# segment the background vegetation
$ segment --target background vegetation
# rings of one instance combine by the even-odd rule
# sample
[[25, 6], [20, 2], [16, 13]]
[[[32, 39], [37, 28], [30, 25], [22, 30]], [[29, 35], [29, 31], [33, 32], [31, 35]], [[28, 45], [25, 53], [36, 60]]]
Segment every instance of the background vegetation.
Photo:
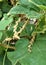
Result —
[[0, 65], [45, 65], [46, 63], [46, 0], [0, 0]]

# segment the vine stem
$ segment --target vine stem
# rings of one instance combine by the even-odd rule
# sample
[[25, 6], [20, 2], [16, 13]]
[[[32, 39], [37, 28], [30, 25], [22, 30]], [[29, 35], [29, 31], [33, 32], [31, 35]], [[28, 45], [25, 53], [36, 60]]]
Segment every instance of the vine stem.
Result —
[[19, 21], [20, 23], [21, 18], [19, 18], [18, 21], [17, 21], [15, 26], [14, 27], [13, 33], [14, 31], [13, 39], [20, 39], [19, 34], [23, 31], [26, 26], [28, 22], [28, 20], [24, 22], [26, 23], [22, 26], [22, 27], [18, 32], [16, 31]]
[[28, 22], [29, 21], [25, 21], [25, 23], [19, 31], [18, 34], [20, 34], [24, 29]]
[[3, 61], [3, 65], [5, 65], [5, 61], [7, 53], [8, 48], [9, 44], [8, 42], [7, 49], [6, 48], [4, 56]]
[[[9, 46], [6, 44], [4, 44], [0, 43], [0, 47], [1, 46], [7, 49], [7, 45], [9, 49], [11, 49], [15, 50], [15, 47], [11, 46]], [[4, 40], [4, 42], [6, 41], [8, 40]]]
[[21, 20], [21, 18], [19, 18], [16, 22], [15, 26], [14, 24], [14, 28], [13, 32], [16, 32], [17, 27], [19, 23]]
[[3, 65], [5, 65], [5, 64], [6, 52], [5, 53], [3, 60]]
[[36, 34], [37, 33], [33, 34], [32, 38], [29, 43], [28, 47], [28, 51], [31, 52], [32, 46], [35, 40]]

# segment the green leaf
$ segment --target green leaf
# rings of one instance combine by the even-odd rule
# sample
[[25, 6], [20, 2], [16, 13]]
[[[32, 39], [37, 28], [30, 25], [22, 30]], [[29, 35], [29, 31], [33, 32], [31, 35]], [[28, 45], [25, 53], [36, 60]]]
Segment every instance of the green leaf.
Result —
[[[40, 14], [39, 13], [31, 9], [32, 10], [25, 8], [27, 7], [20, 6], [22, 5], [16, 5], [18, 6], [14, 6], [9, 12], [9, 15], [22, 14], [27, 14], [25, 15], [29, 18], [39, 18], [42, 17], [40, 16], [44, 14]], [[31, 7], [32, 7], [32, 6], [31, 5]]]
[[46, 6], [43, 5], [39, 5], [40, 8], [46, 11]]
[[[26, 48], [28, 44], [28, 42], [25, 38], [25, 42], [24, 40], [22, 41], [23, 40], [19, 40], [16, 44], [16, 51], [12, 52], [8, 52], [7, 55], [9, 59], [12, 63], [14, 65], [18, 62], [22, 65], [29, 65], [27, 64], [32, 65], [45, 65], [46, 63], [46, 42], [45, 44], [46, 40], [46, 34], [44, 35], [45, 34], [41, 35], [38, 35], [36, 41], [35, 41], [32, 49], [32, 53], [28, 52], [27, 53], [28, 48]], [[22, 42], [24, 41], [24, 43]]]
[[6, 13], [10, 10], [12, 6], [8, 4], [8, 1], [7, 0], [3, 0], [2, 5], [1, 3], [1, 8], [4, 13]]
[[31, 35], [35, 28], [35, 25], [28, 23], [24, 30], [20, 33], [20, 36], [31, 36]]
[[27, 8], [28, 6], [28, 9], [33, 9], [37, 11], [41, 10], [39, 9], [40, 8], [28, 0], [22, 0], [24, 1], [20, 0], [19, 1], [19, 2], [21, 5], [22, 7], [22, 5], [26, 7]]
[[[35, 0], [32, 0], [34, 2], [39, 5], [45, 5], [46, 7], [46, 0], [37, 0], [39, 1]], [[31, 1], [31, 0], [30, 0], [30, 1]]]
[[[32, 0], [33, 3], [34, 2], [36, 4], [43, 10], [43, 9], [46, 10], [46, 0], [37, 0], [39, 1], [35, 0]], [[31, 1], [31, 0], [30, 0], [30, 1]]]
[[35, 30], [36, 33], [43, 33], [44, 28], [45, 30], [44, 26], [46, 26], [45, 15], [45, 13], [38, 21], [37, 25], [38, 23], [38, 25]]
[[[6, 57], [5, 60], [4, 65], [12, 65], [9, 59]], [[3, 65], [4, 54], [1, 54], [0, 57], [0, 65]]]
[[29, 40], [24, 38], [23, 38], [19, 40], [18, 40], [15, 45], [16, 49], [15, 51], [11, 52], [7, 52], [8, 59], [12, 62], [12, 65], [15, 65], [16, 63], [19, 59], [23, 58], [26, 53], [28, 46]]
[[22, 58], [18, 60], [21, 64], [22, 65], [45, 65], [46, 63], [46, 34], [44, 35], [45, 34], [41, 35], [38, 35], [38, 36], [35, 42], [34, 43], [32, 50], [32, 53], [29, 53], [29, 52], [25, 54], [26, 55]]
[[5, 30], [6, 27], [13, 21], [13, 17], [11, 16], [6, 19], [0, 21], [0, 30]]

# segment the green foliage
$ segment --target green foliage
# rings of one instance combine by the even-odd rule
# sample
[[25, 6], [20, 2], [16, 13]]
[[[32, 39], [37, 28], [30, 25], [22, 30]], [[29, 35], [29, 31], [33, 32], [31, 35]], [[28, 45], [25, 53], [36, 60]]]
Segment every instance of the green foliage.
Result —
[[[8, 52], [9, 61], [10, 59], [12, 63], [12, 65], [14, 65], [18, 62], [16, 61], [20, 62], [21, 65], [29, 65], [27, 64], [32, 65], [41, 65], [46, 64], [46, 59], [45, 61], [46, 57], [46, 52], [45, 54], [46, 50], [46, 42], [45, 44], [46, 40], [45, 41], [46, 37], [46, 36], [42, 35], [41, 36], [39, 35], [36, 40], [33, 47], [32, 52], [33, 53], [28, 53], [27, 49], [29, 49], [27, 47], [29, 42], [27, 42], [29, 41], [25, 39], [25, 42], [23, 39], [23, 41], [21, 40], [18, 41], [16, 45], [16, 50], [13, 52]], [[20, 45], [22, 45], [23, 43], [23, 46]], [[24, 43], [22, 42], [24, 41]], [[19, 47], [18, 45], [19, 43]], [[43, 38], [43, 36], [44, 36], [44, 37]], [[42, 44], [41, 45], [41, 43], [42, 43]]]
[[[13, 17], [11, 16], [9, 17], [6, 18], [8, 19], [1, 20], [0, 23], [0, 32], [1, 30], [5, 30], [5, 28], [13, 21]], [[7, 15], [6, 14], [6, 16], [7, 16]]]
[[[45, 65], [46, 63], [46, 0], [19, 0], [14, 2], [13, 0], [0, 0], [0, 65]], [[30, 19], [35, 20], [35, 22], [33, 20], [32, 23], [31, 21], [32, 20]], [[32, 24], [33, 21], [35, 23]]]

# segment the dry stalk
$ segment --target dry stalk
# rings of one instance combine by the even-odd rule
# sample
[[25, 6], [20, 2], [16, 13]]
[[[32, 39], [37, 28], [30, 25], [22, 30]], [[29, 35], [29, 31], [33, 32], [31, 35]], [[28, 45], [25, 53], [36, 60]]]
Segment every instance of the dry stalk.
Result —
[[32, 46], [35, 40], [36, 34], [33, 34], [33, 35], [29, 43], [28, 47], [28, 51], [31, 52]]
[[16, 24], [15, 24], [13, 32], [14, 32], [13, 38], [7, 38], [1, 43], [7, 42], [8, 40], [8, 42], [12, 40], [13, 39], [20, 39], [16, 30], [19, 22], [21, 21], [21, 18], [19, 18], [16, 22]]
[[2, 44], [3, 43], [7, 41], [9, 41], [9, 42], [13, 39], [11, 38], [5, 38], [7, 39], [3, 40]]
[[19, 18], [17, 22], [16, 20], [16, 24], [15, 24], [13, 32], [14, 32], [13, 39], [20, 39], [19, 35], [18, 37], [18, 32], [16, 30], [18, 25], [21, 20], [21, 18]]
[[26, 26], [28, 22], [28, 20], [24, 22], [26, 23], [22, 26], [22, 28], [17, 32], [16, 30], [18, 25], [21, 20], [21, 18], [19, 18], [17, 22], [16, 20], [16, 24], [15, 24], [13, 32], [14, 32], [13, 37], [11, 38], [6, 38], [3, 42], [3, 44], [6, 40], [7, 43], [7, 41], [10, 42], [11, 40], [15, 40], [16, 38], [16, 40], [20, 39], [19, 34], [23, 31]]
[[25, 21], [25, 23], [22, 27], [17, 33], [16, 28], [16, 27], [18, 24], [14, 27], [15, 29], [14, 28], [15, 31], [13, 37], [13, 39], [20, 39], [19, 34], [23, 31], [26, 26], [28, 22], [29, 21]]
[[18, 0], [10, 0], [10, 1], [13, 6], [18, 4]]
[[8, 44], [1, 44], [0, 42], [0, 46], [1, 46], [7, 49], [8, 47], [8, 49], [12, 49], [15, 50], [15, 47], [7, 45]]
[[16, 22], [16, 24], [15, 24], [13, 32], [16, 32], [17, 27], [19, 23], [21, 20], [21, 18], [19, 18]]
[[28, 22], [29, 21], [25, 21], [25, 23], [22, 27], [18, 33], [19, 34], [23, 31], [26, 26]]
[[10, 0], [11, 3], [14, 7], [15, 3], [15, 0]]

